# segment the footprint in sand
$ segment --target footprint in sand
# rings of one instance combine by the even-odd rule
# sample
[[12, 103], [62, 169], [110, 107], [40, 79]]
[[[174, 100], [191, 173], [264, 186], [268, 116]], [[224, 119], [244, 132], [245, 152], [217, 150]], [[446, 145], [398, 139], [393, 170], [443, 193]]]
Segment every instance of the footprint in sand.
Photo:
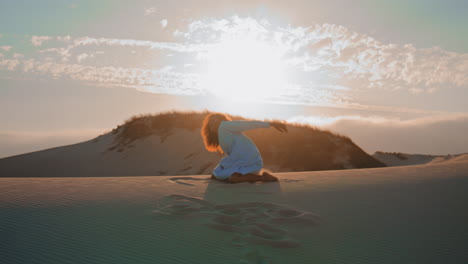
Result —
[[[237, 247], [250, 247], [250, 245], [263, 245], [278, 248], [294, 248], [300, 246], [300, 242], [293, 239], [291, 230], [299, 224], [303, 227], [316, 225], [319, 221], [319, 217], [311, 213], [291, 208], [285, 205], [261, 202], [236, 203], [217, 205], [199, 198], [180, 195], [170, 195], [162, 198], [158, 201], [158, 208], [155, 213], [161, 216], [203, 216], [207, 226], [213, 229], [234, 234], [231, 244]], [[250, 263], [270, 263], [268, 262], [259, 262], [258, 258], [250, 256], [248, 259], [254, 259], [258, 262], [247, 262]]]
[[177, 216], [186, 215], [199, 214], [202, 212], [208, 212], [213, 210], [214, 205], [209, 202], [199, 198], [193, 197], [189, 197], [181, 195], [170, 195], [162, 198], [158, 200], [158, 209], [153, 212], [157, 215]]
[[244, 248], [246, 249], [241, 250], [242, 260], [241, 258], [240, 263], [251, 264], [270, 264], [272, 263], [270, 259], [262, 255], [258, 250], [254, 249]]
[[303, 181], [305, 180], [293, 179], [283, 178], [279, 180], [282, 182], [298, 182]]
[[204, 178], [186, 177], [172, 177], [166, 180], [172, 183], [184, 185], [189, 186], [196, 186], [188, 181], [202, 181], [209, 182], [210, 178]]

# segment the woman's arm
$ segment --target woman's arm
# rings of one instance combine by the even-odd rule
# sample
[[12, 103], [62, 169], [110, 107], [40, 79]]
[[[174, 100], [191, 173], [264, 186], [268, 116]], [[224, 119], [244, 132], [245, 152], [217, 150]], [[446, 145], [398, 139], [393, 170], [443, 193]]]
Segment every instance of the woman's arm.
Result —
[[273, 127], [281, 132], [288, 132], [287, 128], [285, 124], [280, 122], [274, 122], [252, 121], [223, 121], [220, 128], [224, 129], [233, 133], [238, 132], [254, 129], [260, 128], [264, 128]]
[[280, 122], [270, 122], [270, 126], [275, 128], [276, 129], [281, 132], [288, 132], [287, 128], [285, 124]]
[[222, 121], [219, 129], [223, 129], [234, 133], [253, 129], [262, 128], [266, 128], [270, 127], [270, 123], [269, 122], [257, 121]]

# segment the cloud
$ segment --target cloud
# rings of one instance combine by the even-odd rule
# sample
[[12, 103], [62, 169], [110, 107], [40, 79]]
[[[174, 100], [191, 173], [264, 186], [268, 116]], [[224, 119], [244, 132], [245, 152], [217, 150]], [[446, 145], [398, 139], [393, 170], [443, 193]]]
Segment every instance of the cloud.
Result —
[[20, 60], [0, 59], [0, 69], [14, 70], [18, 68], [27, 73], [42, 76], [48, 76], [53, 79], [66, 79], [80, 81], [97, 85], [128, 87], [159, 93], [186, 95], [202, 94], [196, 84], [198, 77], [193, 74], [176, 72], [169, 66], [156, 70], [152, 69], [116, 67], [112, 66], [100, 67], [77, 64], [60, 63], [52, 61], [48, 62], [38, 61], [31, 59], [20, 62]]
[[241, 37], [246, 34], [253, 34], [260, 40], [265, 40], [278, 46], [285, 56], [291, 58], [287, 61], [292, 65], [299, 67], [303, 72], [324, 71], [334, 75], [339, 79], [361, 80], [365, 87], [393, 90], [404, 89], [412, 93], [424, 92], [433, 92], [438, 89], [443, 89], [451, 87], [462, 87], [468, 85], [468, 54], [463, 54], [446, 51], [438, 47], [419, 49], [410, 44], [400, 45], [389, 43], [383, 43], [367, 35], [352, 31], [343, 26], [328, 24], [317, 24], [307, 27], [273, 26], [268, 22], [234, 16], [228, 19], [207, 19], [194, 21], [188, 27], [187, 32], [175, 31], [174, 34], [196, 42], [213, 39], [218, 40], [227, 35]]
[[149, 7], [144, 9], [144, 14], [145, 16], [149, 16], [154, 15], [157, 11], [158, 10], [154, 7]]
[[58, 36], [55, 38], [59, 41], [64, 42], [69, 42], [71, 40], [71, 36], [69, 35], [65, 35], [67, 36]]
[[31, 42], [33, 46], [40, 46], [46, 41], [50, 40], [52, 38], [49, 36], [37, 36], [35, 35], [31, 37]]
[[192, 43], [161, 42], [140, 40], [128, 39], [102, 38], [83, 37], [73, 39], [73, 43], [66, 48], [69, 50], [77, 47], [84, 46], [98, 46], [105, 45], [109, 46], [132, 47], [143, 47], [152, 49], [156, 49], [169, 51], [185, 53], [198, 52], [202, 50], [206, 50], [208, 48], [207, 45]]
[[[273, 99], [279, 102], [300, 103], [319, 103], [350, 105], [354, 104], [353, 92], [357, 89], [383, 90], [390, 91], [396, 90], [405, 91], [409, 94], [428, 93], [453, 87], [462, 88], [468, 86], [468, 55], [446, 51], [438, 47], [419, 49], [410, 44], [402, 45], [381, 42], [369, 36], [355, 32], [343, 26], [327, 24], [316, 24], [306, 27], [273, 24], [266, 20], [260, 20], [249, 17], [233, 16], [225, 19], [209, 18], [191, 21], [185, 29], [176, 29], [173, 34], [175, 41], [158, 41], [114, 38], [55, 36], [33, 36], [29, 38], [33, 46], [40, 47], [35, 54], [20, 58], [1, 58], [2, 68], [8, 70], [24, 69], [28, 72], [36, 72], [55, 78], [59, 75], [73, 79], [91, 81], [101, 84], [109, 79], [126, 79], [125, 85], [141, 85], [140, 89], [151, 87], [172, 87], [176, 84], [166, 71], [162, 79], [152, 74], [152, 69], [167, 65], [172, 67], [171, 74], [185, 79], [177, 81], [185, 86], [175, 91], [184, 91], [206, 93], [197, 81], [200, 77], [200, 71], [206, 64], [206, 55], [224, 40], [241, 39], [247, 36], [272, 45], [286, 65], [287, 70], [293, 77], [289, 79], [288, 91]], [[144, 12], [150, 15], [156, 13], [156, 8], [150, 7]], [[159, 22], [163, 28], [167, 28], [169, 22], [165, 18]], [[164, 61], [164, 65], [155, 67], [152, 63]], [[1, 46], [2, 50], [9, 51], [12, 46]], [[90, 79], [90, 66], [96, 72]], [[121, 74], [129, 74], [125, 78]], [[102, 75], [110, 78], [98, 77]]]
[[468, 133], [468, 114], [462, 113], [457, 114], [450, 114], [430, 116], [405, 120], [401, 120], [397, 118], [387, 118], [376, 116], [369, 117], [353, 116], [320, 117], [306, 116], [297, 116], [292, 118], [288, 121], [315, 125], [339, 133], [349, 136], [355, 143], [369, 153], [380, 151], [411, 153], [432, 154], [451, 154], [464, 153], [468, 152], [468, 142], [465, 137]]
[[92, 58], [90, 57], [94, 57], [94, 55], [90, 55], [86, 53], [82, 53], [78, 55], [77, 54], [76, 58], [79, 63], [80, 63], [84, 60], [89, 57]]
[[[4, 69], [7, 70], [12, 71], [16, 69], [19, 64], [20, 66], [20, 61], [17, 59], [0, 59], [0, 69]], [[0, 58], [2, 57], [1, 55]]]
[[419, 49], [410, 44], [402, 45], [382, 43], [369, 36], [352, 31], [342, 26], [324, 24], [310, 27], [301, 38], [292, 39], [292, 43], [296, 43], [295, 47], [305, 49], [309, 56], [302, 57], [304, 65], [309, 68], [323, 68], [342, 73], [342, 77], [350, 79], [360, 79], [365, 80], [369, 88], [378, 87], [385, 89], [400, 89], [405, 88], [411, 92], [419, 92], [423, 91], [432, 92], [437, 89], [456, 86], [460, 87], [468, 85], [468, 78], [466, 74], [468, 70], [468, 54], [462, 54], [446, 51], [438, 47]]
[[38, 51], [41, 53], [55, 53], [61, 56], [58, 58], [63, 61], [68, 61], [68, 60], [71, 55], [70, 50], [71, 52], [71, 48], [67, 47], [65, 48], [51, 48]]
[[6, 46], [0, 46], [0, 50], [1, 49], [8, 52], [9, 51], [12, 49], [12, 46], [8, 46], [4, 45]]
[[160, 22], [162, 28], [166, 28], [168, 24], [168, 20], [166, 19], [164, 19], [160, 21]]

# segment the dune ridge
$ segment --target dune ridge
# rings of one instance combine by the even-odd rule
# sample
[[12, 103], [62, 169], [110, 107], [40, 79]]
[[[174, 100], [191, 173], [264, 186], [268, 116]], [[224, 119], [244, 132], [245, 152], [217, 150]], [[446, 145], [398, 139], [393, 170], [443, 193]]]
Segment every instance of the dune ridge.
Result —
[[427, 164], [439, 163], [452, 162], [463, 161], [468, 160], [468, 154], [444, 155], [437, 155], [415, 154], [411, 154], [396, 152], [388, 152], [376, 151], [372, 156], [383, 163], [388, 166], [405, 166]]

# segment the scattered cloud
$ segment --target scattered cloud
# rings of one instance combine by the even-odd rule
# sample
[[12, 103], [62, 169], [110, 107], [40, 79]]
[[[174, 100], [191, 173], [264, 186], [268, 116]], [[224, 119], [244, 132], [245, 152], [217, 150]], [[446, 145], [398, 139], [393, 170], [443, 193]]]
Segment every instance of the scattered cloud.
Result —
[[20, 61], [17, 59], [0, 59], [0, 70], [3, 69], [7, 70], [12, 71], [16, 69], [19, 64], [20, 66]]
[[307, 27], [274, 27], [269, 23], [249, 18], [232, 17], [231, 19], [208, 19], [195, 21], [190, 24], [186, 32], [175, 31], [175, 35], [196, 41], [208, 39], [212, 36], [217, 39], [226, 34], [234, 35], [251, 34], [257, 35], [259, 39], [265, 39], [281, 47], [286, 56], [290, 57], [289, 64], [303, 68], [304, 72], [323, 71], [335, 74], [337, 78], [358, 79], [369, 88], [378, 88], [394, 90], [406, 88], [411, 93], [424, 91], [431, 92], [449, 87], [468, 85], [468, 54], [462, 54], [446, 51], [438, 47], [419, 49], [410, 44], [402, 45], [383, 43], [369, 36], [352, 31], [342, 26], [326, 24], [318, 24]]
[[91, 58], [95, 56], [92, 54], [90, 55], [86, 53], [82, 53], [78, 55], [77, 54], [76, 58], [79, 63], [80, 63], [87, 58]]
[[386, 117], [376, 116], [362, 116], [358, 115], [336, 116], [296, 116], [288, 119], [289, 122], [298, 123], [302, 123], [309, 124], [317, 126], [328, 126], [341, 121], [359, 121], [367, 123], [378, 124], [386, 124], [397, 127], [405, 127], [425, 125], [446, 121], [468, 120], [468, 113], [444, 113], [446, 114], [432, 115], [411, 119], [390, 118]]
[[[225, 19], [209, 18], [192, 21], [185, 29], [176, 29], [173, 34], [175, 41], [169, 42], [131, 39], [59, 36], [33, 36], [29, 38], [33, 46], [40, 47], [34, 55], [7, 57], [5, 53], [0, 60], [0, 66], [5, 70], [19, 70], [40, 73], [55, 78], [60, 76], [78, 80], [92, 81], [98, 84], [110, 80], [125, 80], [125, 85], [143, 85], [138, 89], [146, 89], [150, 87], [169, 87], [181, 93], [205, 92], [197, 81], [200, 77], [200, 72], [207, 54], [224, 40], [242, 38], [246, 36], [271, 44], [284, 60], [288, 70], [292, 75], [287, 91], [274, 100], [291, 103], [302, 103], [327, 102], [349, 106], [355, 103], [350, 95], [355, 89], [394, 90], [405, 91], [409, 94], [428, 93], [453, 87], [468, 87], [468, 55], [446, 51], [437, 47], [420, 49], [410, 44], [402, 45], [381, 42], [367, 35], [355, 32], [343, 26], [327, 24], [317, 24], [306, 27], [273, 24], [268, 21], [245, 17], [233, 16]], [[136, 57], [135, 53], [142, 57], [156, 61], [164, 59], [165, 65], [172, 66], [171, 70], [153, 75], [155, 66], [149, 61], [141, 61], [141, 68], [124, 64], [130, 56]], [[157, 12], [156, 7], [147, 7], [144, 15], [151, 15]], [[168, 20], [164, 19], [160, 21], [161, 28], [167, 28]], [[7, 52], [11, 50], [13, 46], [1, 46], [0, 49]], [[184, 88], [174, 87], [176, 83], [184, 83]], [[184, 79], [174, 82], [173, 76]], [[105, 53], [109, 56], [96, 56]]]
[[67, 42], [71, 40], [71, 36], [67, 35], [65, 36], [58, 36], [55, 38], [59, 41], [63, 42]]
[[56, 59], [60, 59], [62, 61], [68, 61], [69, 57], [71, 56], [70, 52], [70, 48], [66, 47], [68, 48], [51, 48], [38, 51], [41, 53], [54, 53], [58, 55], [60, 56]]
[[37, 36], [35, 35], [31, 37], [31, 42], [33, 46], [40, 46], [46, 41], [50, 40], [52, 38], [49, 36]]
[[12, 49], [12, 46], [8, 46], [4, 45], [6, 46], [0, 46], [0, 49], [8, 52], [9, 51]]
[[147, 7], [149, 8], [145, 8], [144, 11], [144, 15], [146, 16], [150, 16], [156, 14], [157, 10], [156, 7]]
[[[52, 79], [66, 79], [80, 81], [109, 87], [114, 86], [129, 87], [157, 93], [194, 95], [204, 93], [196, 86], [197, 78], [195, 74], [175, 72], [170, 65], [160, 69], [127, 68], [110, 66], [104, 67], [99, 67], [79, 64], [61, 63], [53, 61], [39, 61], [32, 59], [22, 61], [9, 59], [0, 59], [0, 69], [13, 70], [20, 69], [25, 73], [43, 76], [48, 76]], [[87, 56], [83, 54], [79, 59], [83, 60]]]
[[73, 44], [67, 47], [67, 49], [72, 49], [81, 46], [93, 46], [105, 45], [110, 46], [133, 47], [145, 47], [151, 49], [156, 49], [177, 52], [185, 52], [183, 53], [197, 52], [207, 49], [207, 45], [192, 43], [163, 42], [162, 42], [128, 39], [98, 38], [88, 37], [81, 37], [73, 40]]
[[166, 28], [168, 24], [168, 20], [166, 19], [164, 19], [160, 21], [160, 22], [162, 28]]

